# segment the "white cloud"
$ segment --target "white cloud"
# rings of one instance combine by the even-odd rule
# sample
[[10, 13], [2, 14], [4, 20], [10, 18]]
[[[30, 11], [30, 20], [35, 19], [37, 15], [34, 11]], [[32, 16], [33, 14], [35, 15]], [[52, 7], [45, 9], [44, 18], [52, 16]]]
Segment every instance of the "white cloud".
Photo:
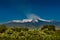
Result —
[[40, 19], [40, 17], [34, 14], [28, 14], [26, 15], [28, 19]]
[[30, 14], [32, 13], [26, 15], [28, 19], [36, 19], [34, 20], [38, 19], [42, 21], [52, 22], [50, 21], [52, 20], [47, 20], [43, 19], [38, 16], [34, 14]]

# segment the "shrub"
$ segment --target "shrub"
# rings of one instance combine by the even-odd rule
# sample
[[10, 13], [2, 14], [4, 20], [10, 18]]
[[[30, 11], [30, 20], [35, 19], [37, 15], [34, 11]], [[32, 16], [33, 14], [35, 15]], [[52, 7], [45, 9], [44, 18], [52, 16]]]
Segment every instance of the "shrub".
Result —
[[4, 25], [0, 25], [0, 33], [2, 33], [6, 31], [7, 29], [8, 28]]
[[55, 26], [53, 25], [45, 25], [40, 29], [43, 30], [55, 31]]

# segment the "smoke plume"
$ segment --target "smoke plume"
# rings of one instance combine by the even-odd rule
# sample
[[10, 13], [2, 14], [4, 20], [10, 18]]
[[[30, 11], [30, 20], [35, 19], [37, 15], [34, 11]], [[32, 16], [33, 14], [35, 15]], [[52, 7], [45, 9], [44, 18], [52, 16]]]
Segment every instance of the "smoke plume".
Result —
[[27, 18], [30, 19], [38, 19], [42, 21], [52, 22], [50, 21], [52, 20], [47, 20], [43, 19], [38, 16], [34, 14], [27, 14]]
[[42, 19], [40, 17], [34, 14], [27, 14], [27, 18], [30, 19]]

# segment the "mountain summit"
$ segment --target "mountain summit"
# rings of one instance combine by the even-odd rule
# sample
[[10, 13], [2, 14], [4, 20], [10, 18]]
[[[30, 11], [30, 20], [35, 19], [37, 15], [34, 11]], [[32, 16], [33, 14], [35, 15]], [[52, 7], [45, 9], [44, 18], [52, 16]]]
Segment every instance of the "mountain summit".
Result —
[[53, 25], [60, 26], [60, 22], [50, 20], [46, 20], [42, 19], [38, 18], [40, 19], [29, 19], [17, 20], [7, 21], [9, 22], [4, 23], [4, 25], [12, 27], [16, 26], [21, 27], [39, 27], [43, 25]]
[[17, 20], [8, 21], [7, 23], [12, 22], [20, 23], [29, 22], [35, 21], [36, 22], [40, 21], [51, 22], [51, 20], [46, 20], [42, 19], [38, 18], [40, 19], [29, 19]]

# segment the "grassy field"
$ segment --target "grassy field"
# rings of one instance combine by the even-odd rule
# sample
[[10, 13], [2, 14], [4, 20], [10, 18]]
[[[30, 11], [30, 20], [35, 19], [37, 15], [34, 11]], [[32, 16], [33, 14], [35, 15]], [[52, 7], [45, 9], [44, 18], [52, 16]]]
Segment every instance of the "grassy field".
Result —
[[[45, 28], [45, 26], [44, 26], [45, 29], [43, 29], [41, 28], [41, 29], [36, 29], [36, 28], [29, 29], [29, 28], [20, 28], [20, 27], [13, 27], [13, 28], [9, 28], [4, 26], [0, 26], [0, 40], [60, 40], [60, 30], [54, 30], [51, 28], [50, 27], [48, 28], [49, 27]], [[49, 28], [50, 28], [50, 29]], [[51, 30], [50, 29], [51, 29]]]

